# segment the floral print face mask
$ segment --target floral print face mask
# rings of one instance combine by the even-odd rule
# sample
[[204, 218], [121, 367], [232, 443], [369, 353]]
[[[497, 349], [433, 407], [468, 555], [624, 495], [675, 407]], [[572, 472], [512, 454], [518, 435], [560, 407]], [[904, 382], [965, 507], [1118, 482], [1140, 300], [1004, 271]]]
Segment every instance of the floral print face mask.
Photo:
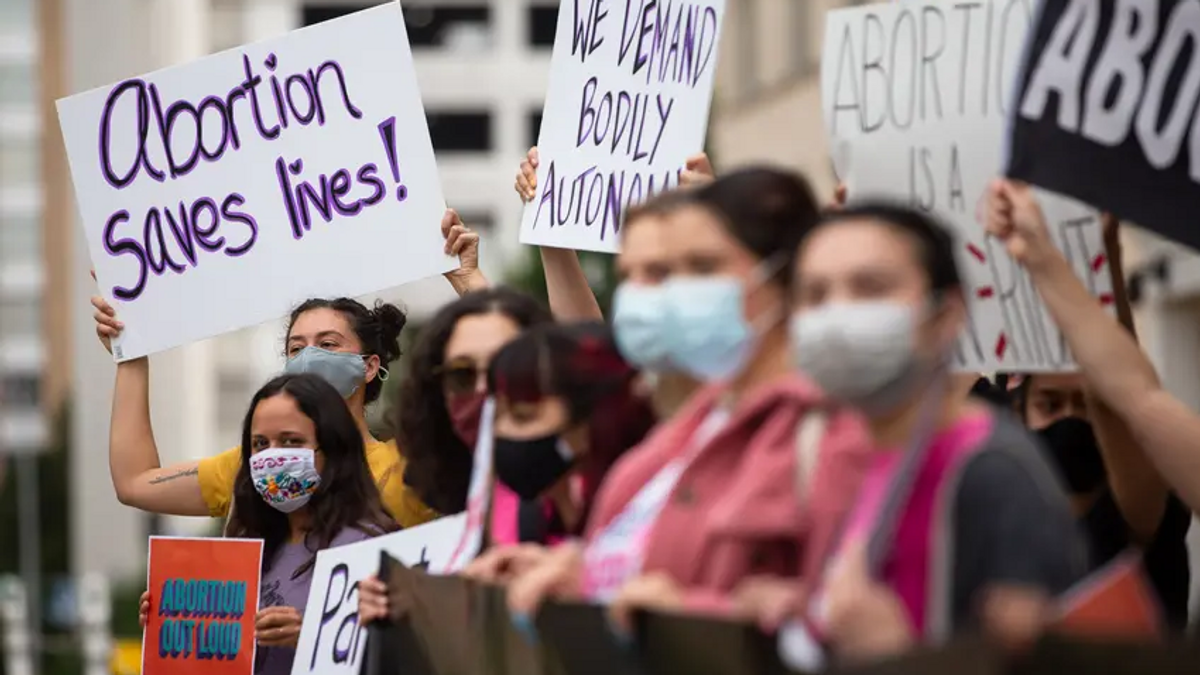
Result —
[[311, 449], [273, 448], [255, 454], [250, 457], [251, 478], [257, 491], [268, 504], [284, 513], [290, 513], [306, 505], [321, 482], [315, 464], [315, 451]]

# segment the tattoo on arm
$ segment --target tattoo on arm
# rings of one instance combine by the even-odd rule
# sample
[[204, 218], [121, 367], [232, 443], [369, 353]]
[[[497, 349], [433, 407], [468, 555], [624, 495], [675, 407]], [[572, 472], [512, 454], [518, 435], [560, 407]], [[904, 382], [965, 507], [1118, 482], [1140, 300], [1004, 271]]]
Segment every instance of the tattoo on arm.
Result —
[[171, 474], [157, 476], [149, 481], [149, 484], [156, 485], [176, 480], [180, 478], [198, 475], [198, 467], [193, 467], [188, 469], [183, 469]]

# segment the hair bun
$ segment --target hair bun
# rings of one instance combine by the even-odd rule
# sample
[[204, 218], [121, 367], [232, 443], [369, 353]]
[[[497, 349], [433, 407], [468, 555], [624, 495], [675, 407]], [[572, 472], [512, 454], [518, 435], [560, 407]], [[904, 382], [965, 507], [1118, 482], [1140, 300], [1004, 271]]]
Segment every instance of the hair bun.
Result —
[[381, 302], [377, 302], [372, 312], [373, 316], [378, 323], [381, 346], [386, 353], [384, 355], [389, 362], [400, 356], [399, 337], [407, 323], [407, 314], [394, 304]]

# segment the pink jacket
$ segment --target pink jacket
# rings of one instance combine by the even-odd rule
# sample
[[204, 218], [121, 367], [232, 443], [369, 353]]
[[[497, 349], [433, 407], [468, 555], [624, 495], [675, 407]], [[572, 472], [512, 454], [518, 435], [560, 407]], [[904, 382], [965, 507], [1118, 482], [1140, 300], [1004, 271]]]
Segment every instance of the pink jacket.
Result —
[[[805, 502], [801, 505], [797, 490], [797, 432], [804, 415], [823, 402], [819, 390], [798, 376], [789, 376], [750, 391], [736, 405], [727, 424], [713, 436], [688, 465], [654, 525], [644, 559], [643, 571], [665, 570], [689, 590], [689, 606], [718, 612], [726, 606], [726, 595], [746, 576], [763, 575], [816, 578], [853, 503], [870, 458], [871, 442], [861, 418], [848, 411], [831, 409]], [[725, 393], [724, 387], [714, 386], [703, 389], [674, 417], [660, 425], [644, 442], [624, 456], [610, 471], [602, 485], [588, 527], [589, 539], [616, 517], [648, 481], [673, 460], [692, 449], [692, 437]]]

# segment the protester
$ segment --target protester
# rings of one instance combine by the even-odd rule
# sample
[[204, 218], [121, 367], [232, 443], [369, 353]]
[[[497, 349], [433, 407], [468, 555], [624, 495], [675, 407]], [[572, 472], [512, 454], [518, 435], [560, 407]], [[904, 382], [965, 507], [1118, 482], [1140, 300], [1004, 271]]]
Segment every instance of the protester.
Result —
[[[820, 401], [819, 393], [789, 372], [785, 307], [788, 272], [800, 238], [818, 219], [818, 206], [805, 180], [791, 173], [757, 167], [729, 174], [694, 192], [695, 203], [681, 209], [672, 223], [672, 264], [665, 290], [669, 312], [667, 353], [673, 364], [710, 384], [612, 468], [601, 489], [582, 543], [562, 546], [511, 582], [508, 601], [518, 625], [526, 624], [543, 597], [585, 596], [602, 601], [619, 600], [627, 587], [654, 585], [664, 602], [715, 611], [726, 607], [726, 594], [745, 575], [773, 573], [795, 577], [824, 558], [819, 551], [833, 539], [838, 503], [847, 503], [858, 483], [854, 462], [840, 460], [862, 454], [866, 439], [855, 415], [831, 413], [813, 465], [797, 466], [797, 428]], [[815, 467], [805, 500], [814, 510], [800, 511], [797, 472], [808, 474], [807, 466]], [[832, 517], [814, 517], [819, 509]]]
[[482, 408], [487, 397], [487, 370], [495, 354], [528, 328], [552, 322], [551, 316], [543, 305], [532, 297], [509, 288], [499, 287], [470, 293], [439, 310], [420, 335], [409, 360], [408, 371], [401, 385], [393, 420], [408, 462], [406, 481], [426, 503], [443, 513], [457, 513], [465, 508]]
[[816, 623], [835, 655], [855, 660], [889, 656], [921, 643], [941, 643], [956, 632], [978, 624], [988, 596], [1036, 592], [1049, 599], [1070, 587], [1085, 572], [1085, 550], [1060, 486], [1033, 438], [1007, 415], [967, 397], [950, 385], [949, 368], [956, 342], [966, 320], [966, 306], [950, 233], [919, 212], [880, 203], [863, 203], [829, 215], [804, 238], [796, 264], [791, 333], [796, 365], [829, 395], [865, 413], [877, 449], [828, 574], [811, 606], [821, 608]]
[[[362, 432], [341, 394], [323, 378], [310, 374], [287, 375], [275, 378], [255, 394], [243, 425], [240, 464], [233, 496], [235, 504], [227, 532], [230, 537], [264, 540], [260, 607], [255, 620], [257, 649], [254, 671], [257, 675], [290, 674], [318, 551], [357, 542], [397, 529], [395, 523], [385, 512], [366, 459]], [[148, 591], [141, 598], [140, 617], [143, 627], [148, 619], [151, 597]]]
[[[989, 189], [987, 231], [1003, 241], [1010, 255], [1027, 270], [1046, 307], [1065, 338], [1094, 398], [1113, 412], [1132, 434], [1124, 446], [1109, 446], [1097, 425], [1102, 457], [1107, 464], [1114, 455], [1122, 468], [1117, 472], [1111, 465], [1106, 476], [1115, 507], [1093, 524], [1093, 548], [1101, 557], [1131, 540], [1146, 547], [1145, 567], [1165, 606], [1168, 620], [1178, 627], [1186, 603], [1178, 595], [1188, 592], [1186, 568], [1181, 566], [1178, 542], [1185, 528], [1170, 499], [1165, 502], [1153, 486], [1164, 478], [1194, 511], [1200, 509], [1200, 453], [1195, 452], [1195, 440], [1200, 432], [1200, 418], [1162, 388], [1154, 369], [1130, 332], [1115, 322], [1085, 288], [1050, 237], [1044, 216], [1029, 186], [1000, 179]], [[1157, 474], [1139, 463], [1140, 455], [1132, 446], [1135, 441], [1155, 465]]]
[[[465, 508], [473, 464], [473, 450], [478, 436], [481, 413], [488, 394], [487, 371], [494, 356], [524, 330], [553, 321], [547, 309], [531, 296], [503, 287], [472, 292], [441, 309], [422, 332], [410, 358], [409, 369], [402, 384], [393, 419], [408, 461], [405, 480], [424, 501], [443, 513], [458, 513]], [[359, 588], [360, 621], [364, 624], [387, 616], [386, 588], [375, 576], [361, 581]], [[495, 500], [515, 503], [519, 498], [499, 484], [493, 490]]]
[[[405, 462], [395, 443], [374, 440], [365, 422], [365, 407], [379, 398], [386, 366], [400, 355], [398, 337], [407, 320], [402, 310], [384, 303], [371, 310], [354, 300], [342, 298], [307, 300], [291, 314], [286, 340], [287, 372], [319, 372], [344, 393], [364, 439], [368, 460], [388, 510], [402, 526], [413, 526], [437, 517], [404, 485]], [[114, 388], [110, 440], [110, 469], [116, 494], [121, 503], [155, 513], [190, 516], [227, 517], [241, 452], [238, 447], [205, 459], [162, 467], [151, 423], [149, 403], [149, 359], [141, 358], [119, 363]], [[445, 276], [460, 293], [488, 285], [477, 267], [478, 234], [468, 231], [453, 211], [448, 211], [442, 225], [448, 252], [459, 256], [461, 267]], [[111, 352], [111, 341], [124, 329], [108, 302], [102, 297], [93, 297], [97, 333], [104, 347]]]
[[[621, 282], [613, 298], [612, 321], [623, 356], [641, 370], [658, 416], [665, 418], [674, 413], [698, 388], [696, 380], [670, 367], [662, 351], [666, 343], [662, 330], [662, 284], [669, 272], [669, 258], [674, 241], [668, 231], [669, 220], [689, 201], [691, 190], [675, 190], [660, 195], [627, 210], [623, 217], [616, 263]], [[603, 317], [575, 251], [542, 247], [541, 252], [551, 310], [559, 321], [599, 320]], [[522, 200], [528, 202], [536, 197], [538, 152], [535, 146], [529, 150], [517, 173], [515, 188]], [[687, 189], [711, 183], [715, 174], [707, 156], [702, 153], [688, 159], [679, 184]]]
[[[610, 331], [600, 323], [535, 327], [506, 346], [494, 359], [489, 373], [490, 389], [496, 399], [494, 463], [497, 480], [521, 498], [519, 514], [511, 512], [515, 503], [493, 503], [490, 537], [493, 545], [524, 543], [556, 543], [566, 536], [581, 534], [599, 485], [613, 463], [642, 440], [655, 422], [648, 402], [635, 389], [636, 371], [620, 357]], [[491, 578], [504, 574], [509, 556], [500, 548], [497, 555], [485, 555], [468, 575]]]

